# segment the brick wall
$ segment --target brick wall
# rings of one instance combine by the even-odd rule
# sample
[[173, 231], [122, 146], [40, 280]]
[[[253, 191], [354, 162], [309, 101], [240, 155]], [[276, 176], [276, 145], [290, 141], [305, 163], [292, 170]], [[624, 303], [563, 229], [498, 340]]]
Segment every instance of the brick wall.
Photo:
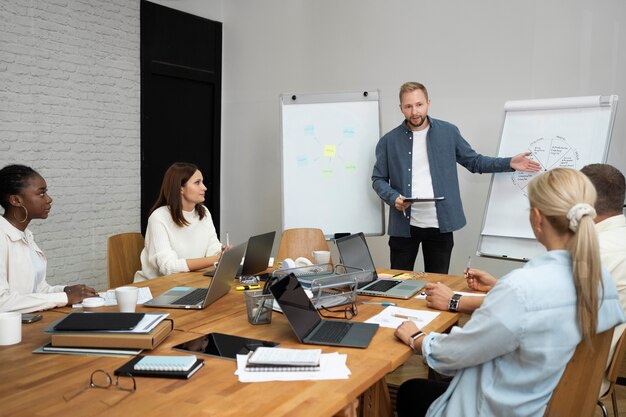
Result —
[[29, 226], [48, 259], [48, 281], [52, 284], [86, 283], [100, 289], [106, 288], [106, 239], [111, 234], [139, 230], [140, 182], [139, 137], [140, 130], [139, 1], [117, 0], [42, 0], [18, 1], [0, 0], [0, 167], [12, 163], [24, 163], [39, 171], [47, 181], [50, 195], [55, 200], [48, 220], [35, 220]]

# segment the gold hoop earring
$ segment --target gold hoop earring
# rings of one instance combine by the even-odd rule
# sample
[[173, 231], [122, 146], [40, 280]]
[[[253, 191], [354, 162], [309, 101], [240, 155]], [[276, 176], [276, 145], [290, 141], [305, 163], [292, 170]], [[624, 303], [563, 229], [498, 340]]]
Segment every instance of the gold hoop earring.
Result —
[[19, 220], [15, 214], [15, 212], [13, 216], [16, 221], [20, 223], [22, 223], [26, 222], [28, 218], [28, 214], [29, 214], [26, 208], [27, 207], [21, 206], [20, 207], [24, 209], [25, 213], [24, 218], [21, 220]]

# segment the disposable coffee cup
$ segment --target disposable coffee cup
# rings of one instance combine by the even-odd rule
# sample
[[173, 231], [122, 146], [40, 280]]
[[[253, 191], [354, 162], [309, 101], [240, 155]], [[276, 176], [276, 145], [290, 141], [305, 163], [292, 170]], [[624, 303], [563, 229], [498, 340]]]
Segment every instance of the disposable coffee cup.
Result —
[[0, 345], [12, 345], [21, 342], [22, 336], [22, 330], [21, 313], [17, 312], [7, 312], [5, 313], [0, 313]]
[[316, 264], [320, 265], [321, 264], [326, 264], [330, 263], [330, 251], [313, 251], [312, 254]]
[[135, 312], [138, 296], [138, 287], [126, 286], [124, 287], [119, 287], [115, 289], [116, 298], [120, 313], [121, 312]]

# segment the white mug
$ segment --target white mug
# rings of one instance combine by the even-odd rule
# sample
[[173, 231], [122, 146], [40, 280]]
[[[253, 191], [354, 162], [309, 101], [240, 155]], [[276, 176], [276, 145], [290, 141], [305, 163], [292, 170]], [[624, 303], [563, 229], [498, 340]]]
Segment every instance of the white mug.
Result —
[[330, 263], [330, 251], [313, 251], [312, 254], [316, 264], [326, 264]]
[[138, 296], [138, 287], [126, 286], [124, 287], [119, 287], [115, 289], [116, 298], [120, 313], [121, 312], [135, 312]]
[[22, 336], [22, 330], [21, 313], [17, 312], [7, 312], [5, 313], [0, 313], [0, 345], [12, 345], [21, 342]]

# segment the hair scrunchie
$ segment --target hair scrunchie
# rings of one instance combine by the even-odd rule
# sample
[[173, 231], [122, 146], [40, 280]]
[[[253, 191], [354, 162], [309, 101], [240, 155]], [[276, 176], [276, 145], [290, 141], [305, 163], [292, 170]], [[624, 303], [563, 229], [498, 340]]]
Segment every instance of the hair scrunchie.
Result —
[[569, 229], [574, 232], [576, 232], [581, 219], [583, 217], [588, 215], [595, 219], [596, 213], [595, 208], [590, 205], [586, 203], [580, 203], [573, 206], [568, 212], [566, 216], [569, 221]]

